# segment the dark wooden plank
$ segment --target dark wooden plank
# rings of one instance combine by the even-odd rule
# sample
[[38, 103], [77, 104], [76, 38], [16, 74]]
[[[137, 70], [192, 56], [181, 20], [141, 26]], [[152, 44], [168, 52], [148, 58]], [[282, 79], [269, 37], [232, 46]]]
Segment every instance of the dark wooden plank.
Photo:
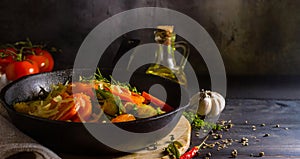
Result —
[[[227, 101], [226, 108], [221, 115], [219, 120], [230, 120], [235, 125], [228, 131], [221, 132], [223, 139], [215, 140], [210, 137], [206, 143], [210, 143], [221, 142], [225, 139], [233, 139], [232, 145], [227, 145], [228, 148], [222, 149], [218, 151], [216, 146], [212, 149], [207, 148], [201, 151], [202, 154], [196, 158], [203, 158], [207, 152], [212, 152], [212, 158], [226, 158], [231, 157], [231, 151], [234, 149], [238, 150], [238, 158], [250, 158], [250, 153], [257, 156], [262, 150], [265, 154], [264, 158], [300, 158], [300, 120], [299, 116], [300, 110], [300, 101], [276, 100], [251, 100], [231, 99]], [[199, 144], [197, 137], [192, 133], [192, 146]], [[240, 140], [244, 137], [248, 138], [248, 146], [243, 146]], [[252, 130], [254, 125], [257, 130]], [[270, 136], [265, 137], [265, 134], [269, 134]], [[261, 126], [261, 124], [265, 124], [265, 126]], [[278, 123], [279, 127], [275, 127]]]
[[284, 123], [300, 123], [300, 118], [297, 116], [300, 112], [300, 102], [292, 100], [241, 100], [235, 99], [237, 100], [227, 100], [227, 104], [225, 110], [220, 118], [228, 119], [232, 118], [235, 123], [244, 123], [246, 120], [254, 124], [269, 123], [273, 123], [277, 124]]

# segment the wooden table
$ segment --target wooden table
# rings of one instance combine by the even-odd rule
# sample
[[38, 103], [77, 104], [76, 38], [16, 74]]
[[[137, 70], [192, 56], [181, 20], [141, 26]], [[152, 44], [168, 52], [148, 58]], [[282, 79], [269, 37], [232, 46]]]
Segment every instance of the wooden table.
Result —
[[[200, 159], [204, 158], [209, 151], [212, 154], [211, 159], [222, 159], [231, 158], [231, 151], [235, 149], [238, 151], [237, 158], [252, 158], [251, 153], [255, 158], [259, 158], [258, 156], [260, 152], [264, 152], [266, 154], [261, 158], [279, 159], [300, 158], [300, 104], [300, 100], [279, 100], [261, 99], [257, 100], [253, 99], [227, 99], [226, 107], [220, 116], [219, 121], [227, 121], [231, 120], [233, 127], [226, 131], [219, 132], [223, 137], [217, 140], [213, 139], [211, 134], [206, 142], [208, 144], [219, 142], [222, 143], [222, 140], [232, 139], [232, 145], [227, 145], [227, 148], [224, 148], [218, 151], [218, 147], [216, 144], [214, 148], [201, 149], [200, 155], [194, 158]], [[195, 135], [195, 131], [192, 131], [191, 136], [191, 143], [190, 147], [197, 145], [202, 141]], [[244, 137], [248, 139], [248, 146], [243, 146], [240, 141]], [[98, 156], [97, 158], [101, 158], [104, 156]]]
[[[218, 142], [222, 144], [222, 140], [232, 139], [232, 145], [226, 145], [226, 148], [218, 150], [218, 146], [216, 143], [214, 148], [208, 148], [200, 150], [200, 154], [194, 159], [203, 159], [210, 151], [211, 155], [210, 159], [221, 159], [232, 158], [231, 155], [232, 150], [237, 150], [238, 152], [237, 158], [243, 159], [256, 158], [283, 159], [295, 158], [300, 159], [300, 100], [285, 100], [263, 99], [227, 99], [225, 109], [220, 116], [219, 121], [230, 121], [234, 126], [226, 131], [219, 132], [223, 138], [215, 140], [211, 134], [205, 143], [210, 144]], [[198, 145], [202, 142], [202, 138], [198, 138], [194, 129], [191, 134], [191, 143], [190, 147]], [[248, 146], [244, 146], [241, 140], [244, 137], [248, 139]], [[259, 157], [259, 152], [264, 152], [264, 157]]]
[[[206, 142], [207, 144], [218, 142], [222, 143], [222, 140], [227, 139], [233, 139], [232, 145], [229, 145], [225, 148], [218, 151], [218, 147], [217, 145], [213, 148], [207, 148], [200, 151], [201, 154], [195, 158], [204, 158], [209, 151], [212, 155], [210, 158], [220, 159], [225, 158], [231, 158], [231, 151], [235, 149], [238, 151], [237, 158], [251, 158], [252, 155], [257, 158], [260, 152], [265, 152], [263, 158], [281, 159], [296, 158], [300, 158], [300, 100], [271, 100], [239, 99], [228, 99], [227, 102], [226, 107], [219, 119], [219, 121], [223, 120], [227, 121], [231, 120], [233, 127], [227, 131], [219, 132], [223, 135], [222, 139], [214, 140], [211, 135]], [[196, 137], [195, 132], [192, 132], [191, 146], [198, 145], [200, 140]], [[248, 146], [243, 146], [240, 141], [244, 137], [248, 138]]]

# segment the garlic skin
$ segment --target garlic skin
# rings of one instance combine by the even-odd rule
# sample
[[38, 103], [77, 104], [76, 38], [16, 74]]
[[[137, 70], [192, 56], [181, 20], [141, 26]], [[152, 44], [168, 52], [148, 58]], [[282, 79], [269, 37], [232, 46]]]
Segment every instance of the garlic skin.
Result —
[[225, 101], [224, 97], [220, 94], [216, 92], [208, 91], [206, 90], [205, 92], [204, 90], [200, 92], [199, 105], [197, 112], [198, 114], [203, 115], [211, 116], [215, 116], [219, 115], [224, 109], [225, 107]]
[[216, 116], [221, 112], [220, 105], [219, 107], [220, 103], [216, 100], [213, 100], [212, 98], [212, 108], [209, 114], [208, 115]]
[[210, 98], [206, 93], [202, 92], [200, 92], [199, 106], [198, 107], [197, 113], [201, 115], [207, 115], [211, 110], [212, 108], [211, 104], [212, 106], [212, 102]]

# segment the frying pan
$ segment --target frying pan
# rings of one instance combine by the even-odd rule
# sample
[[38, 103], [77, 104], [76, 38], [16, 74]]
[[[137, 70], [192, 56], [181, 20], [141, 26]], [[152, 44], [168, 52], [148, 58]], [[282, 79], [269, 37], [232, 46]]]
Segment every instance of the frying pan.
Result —
[[[12, 122], [16, 127], [26, 134], [45, 146], [57, 152], [77, 154], [101, 154], [108, 153], [131, 152], [137, 151], [145, 148], [145, 146], [152, 144], [169, 134], [177, 124], [183, 112], [189, 105], [189, 96], [180, 85], [166, 79], [155, 76], [137, 73], [134, 73], [129, 82], [136, 87], [140, 91], [148, 91], [153, 85], [158, 84], [164, 87], [167, 95], [166, 99], [166, 103], [173, 107], [173, 111], [160, 115], [148, 118], [122, 123], [85, 123], [58, 121], [50, 120], [21, 113], [15, 111], [12, 106], [14, 102], [17, 102], [29, 100], [36, 96], [43, 89], [50, 91], [52, 84], [63, 83], [67, 81], [74, 81], [78, 80], [79, 75], [84, 76], [90, 75], [96, 71], [87, 69], [68, 69], [66, 70], [60, 70], [52, 72], [36, 74], [24, 77], [9, 84], [2, 89], [0, 93], [1, 97], [1, 102], [8, 112]], [[112, 127], [129, 133], [131, 135], [120, 138], [121, 134], [116, 131], [110, 131]], [[159, 98], [161, 92], [152, 92], [153, 95]]]

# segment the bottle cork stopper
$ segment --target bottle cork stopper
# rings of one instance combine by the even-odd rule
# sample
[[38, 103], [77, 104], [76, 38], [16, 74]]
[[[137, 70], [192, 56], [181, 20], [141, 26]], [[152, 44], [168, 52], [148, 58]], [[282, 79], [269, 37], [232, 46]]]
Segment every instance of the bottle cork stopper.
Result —
[[174, 27], [174, 26], [163, 25], [161, 26], [157, 26], [157, 29], [161, 29], [171, 33], [173, 33]]

